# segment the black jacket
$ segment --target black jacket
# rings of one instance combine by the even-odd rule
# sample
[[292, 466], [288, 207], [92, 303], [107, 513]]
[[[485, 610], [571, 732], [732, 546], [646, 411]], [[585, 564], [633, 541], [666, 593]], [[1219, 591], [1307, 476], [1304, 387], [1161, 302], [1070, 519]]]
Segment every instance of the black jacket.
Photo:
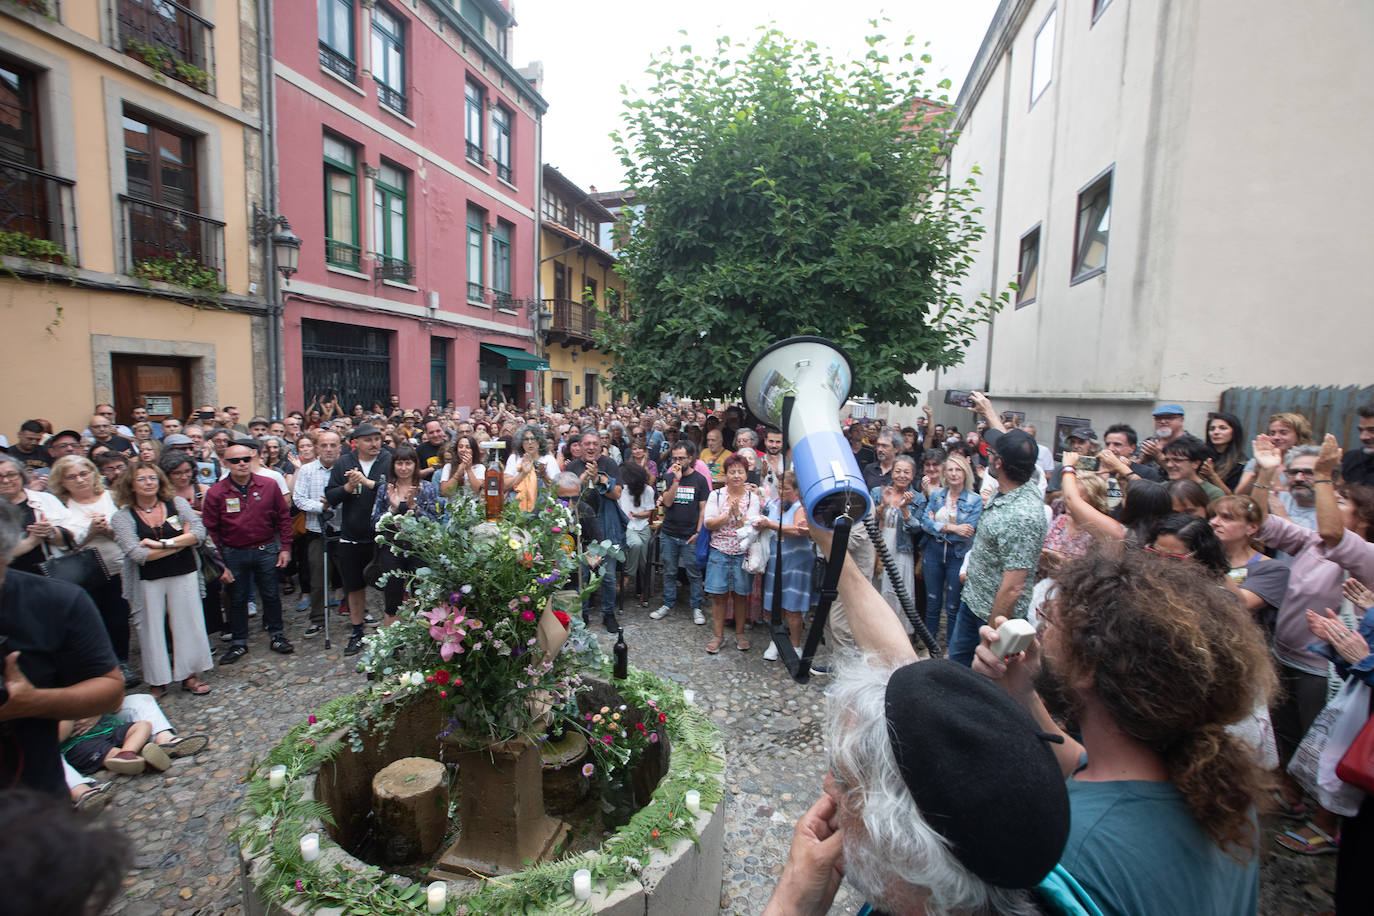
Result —
[[[376, 494], [375, 488], [363, 487], [357, 494], [350, 494], [345, 489], [347, 471], [355, 469], [361, 470], [361, 465], [355, 453], [347, 453], [340, 457], [332, 467], [329, 482], [325, 490], [325, 499], [330, 506], [338, 508], [341, 538], [349, 541], [371, 543], [375, 535], [375, 529], [372, 522], [372, 511]], [[375, 484], [385, 480], [389, 472], [391, 460], [389, 452], [382, 451], [374, 462], [369, 477]]]

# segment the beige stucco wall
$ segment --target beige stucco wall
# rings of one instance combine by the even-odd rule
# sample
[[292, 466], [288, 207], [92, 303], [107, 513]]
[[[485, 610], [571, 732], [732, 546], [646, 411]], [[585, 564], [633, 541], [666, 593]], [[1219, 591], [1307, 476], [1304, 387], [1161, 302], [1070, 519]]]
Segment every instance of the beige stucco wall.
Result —
[[[1089, 4], [1058, 4], [1053, 79], [1032, 107], [1029, 97], [1034, 35], [1054, 2], [1023, 4], [1021, 25], [965, 119], [949, 168], [956, 183], [979, 165], [987, 231], [963, 294], [999, 291], [1016, 278], [1020, 237], [1041, 223], [1040, 287], [1034, 304], [1000, 313], [961, 366], [921, 380], [938, 389], [988, 387], [998, 405], [1024, 410], [1044, 424], [1058, 414], [1090, 418], [1097, 424], [1123, 418], [1144, 429], [1156, 401], [1177, 401], [1196, 411], [1215, 406], [1225, 388], [1256, 385], [1345, 385], [1365, 380], [1362, 336], [1339, 331], [1371, 327], [1370, 299], [1360, 273], [1373, 247], [1374, 185], [1360, 177], [1374, 138], [1374, 65], [1361, 46], [1374, 31], [1374, 6], [1324, 1], [1316, 10], [1270, 0], [1209, 0], [1208, 4], [1112, 2], [1093, 24]], [[1114, 170], [1110, 236], [1106, 273], [1070, 286], [1078, 191], [1109, 167]], [[957, 413], [937, 408], [937, 419], [953, 420]]]

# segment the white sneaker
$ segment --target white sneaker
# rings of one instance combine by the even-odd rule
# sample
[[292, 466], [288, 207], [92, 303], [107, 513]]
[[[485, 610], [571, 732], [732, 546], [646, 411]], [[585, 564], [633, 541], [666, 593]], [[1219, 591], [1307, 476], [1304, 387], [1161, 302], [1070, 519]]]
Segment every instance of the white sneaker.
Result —
[[257, 616], [257, 607], [255, 601], [249, 601], [247, 605], [247, 616], [252, 617]]
[[775, 642], [770, 641], [768, 646], [763, 655], [763, 659], [767, 661], [773, 661], [779, 659], [779, 651]]
[[661, 606], [656, 610], [650, 613], [649, 616], [651, 619], [658, 620], [662, 619], [668, 615], [671, 609], [667, 604]]
[[693, 608], [693, 622], [697, 625], [703, 625], [707, 622], [702, 610], [698, 608]]

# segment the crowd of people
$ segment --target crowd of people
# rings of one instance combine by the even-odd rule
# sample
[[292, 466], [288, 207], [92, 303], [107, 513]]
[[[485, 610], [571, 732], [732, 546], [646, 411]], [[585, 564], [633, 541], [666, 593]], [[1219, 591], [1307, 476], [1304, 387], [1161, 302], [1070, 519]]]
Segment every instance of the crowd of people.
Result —
[[[1123, 423], [1071, 429], [1057, 451], [975, 392], [967, 432], [933, 422], [932, 409], [910, 428], [850, 420], [845, 431], [873, 504], [873, 529], [856, 526], [826, 632], [832, 685], [828, 793], [801, 822], [775, 911], [824, 913], [840, 870], [883, 912], [932, 911], [1056, 912], [1082, 897], [1103, 913], [1247, 913], [1255, 910], [1259, 811], [1274, 809], [1293, 821], [1274, 840], [1296, 855], [1338, 854], [1337, 913], [1357, 912], [1373, 890], [1353, 863], [1374, 845], [1371, 802], [1343, 822], [1285, 770], [1340, 679], [1374, 680], [1374, 404], [1358, 411], [1361, 447], [1344, 454], [1298, 413], [1274, 413], [1263, 432], [1248, 440], [1237, 416], [1214, 411], [1198, 438], [1179, 404], [1159, 404], [1148, 436]], [[377, 543], [378, 522], [389, 513], [441, 518], [447, 502], [496, 487], [528, 509], [542, 489], [577, 504], [583, 539], [616, 542], [582, 615], [615, 633], [628, 600], [652, 623], [682, 612], [711, 631], [703, 651], [750, 650], [751, 628], [777, 611], [798, 651], [828, 553], [828, 532], [809, 523], [779, 429], [751, 425], [736, 405], [710, 411], [692, 403], [520, 410], [509, 404], [343, 407], [332, 394], [276, 420], [210, 407], [155, 422], [139, 407], [119, 426], [112, 407], [99, 404], [83, 431], [27, 420], [0, 462], [0, 508], [14, 528], [6, 581], [0, 629], [35, 656], [61, 639], [61, 628], [85, 630], [71, 670], [4, 669], [10, 696], [0, 720], [42, 719], [21, 742], [86, 736], [85, 765], [157, 766], [173, 733], [145, 720], [116, 723], [118, 688], [146, 681], [152, 701], [175, 683], [195, 696], [212, 691], [213, 641], [222, 642], [219, 666], [247, 656], [256, 617], [271, 652], [295, 652], [284, 631], [287, 608], [309, 615], [303, 637], [317, 637], [332, 612], [348, 616], [347, 656], [361, 651], [367, 625], [393, 621], [405, 598], [403, 579], [387, 577], [378, 621], [368, 613], [367, 592], [386, 571], [414, 568], [402, 544]], [[70, 620], [11, 627], [11, 582], [65, 605]], [[1006, 659], [996, 651], [998, 622], [1028, 618], [1041, 633], [1029, 650]], [[1012, 794], [1029, 824], [1046, 824], [1039, 857], [1018, 846], [1003, 805]], [[82, 603], [47, 580], [58, 557], [83, 557]], [[947, 644], [948, 658], [931, 660], [913, 634], [917, 621]], [[16, 700], [55, 690], [66, 698], [15, 707]], [[958, 779], [946, 785], [931, 772], [951, 765]], [[779, 657], [770, 633], [764, 658]]]

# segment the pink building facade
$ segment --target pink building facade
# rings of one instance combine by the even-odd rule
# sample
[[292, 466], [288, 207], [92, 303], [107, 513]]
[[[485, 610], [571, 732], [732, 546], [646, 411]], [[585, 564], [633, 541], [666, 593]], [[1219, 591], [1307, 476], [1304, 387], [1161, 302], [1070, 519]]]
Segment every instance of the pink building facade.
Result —
[[273, 30], [278, 207], [302, 241], [298, 272], [283, 289], [285, 404], [303, 408], [324, 391], [335, 391], [346, 408], [398, 395], [407, 409], [434, 400], [468, 406], [496, 392], [522, 404], [536, 397], [539, 362], [527, 302], [536, 299], [539, 130], [546, 104], [530, 81], [505, 58], [512, 21], [506, 0], [421, 0], [417, 3], [376, 0], [295, 0], [274, 3]]

